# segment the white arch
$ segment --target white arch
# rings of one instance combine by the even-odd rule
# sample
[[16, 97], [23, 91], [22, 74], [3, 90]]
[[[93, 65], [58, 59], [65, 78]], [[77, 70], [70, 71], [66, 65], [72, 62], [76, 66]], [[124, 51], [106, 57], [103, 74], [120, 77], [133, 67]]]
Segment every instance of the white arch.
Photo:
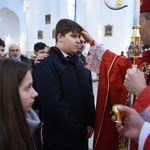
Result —
[[1, 38], [5, 41], [6, 45], [6, 50], [7, 52], [7, 48], [10, 43], [15, 43], [19, 44], [20, 40], [20, 22], [18, 16], [11, 10], [8, 8], [4, 7], [0, 9], [0, 38]]

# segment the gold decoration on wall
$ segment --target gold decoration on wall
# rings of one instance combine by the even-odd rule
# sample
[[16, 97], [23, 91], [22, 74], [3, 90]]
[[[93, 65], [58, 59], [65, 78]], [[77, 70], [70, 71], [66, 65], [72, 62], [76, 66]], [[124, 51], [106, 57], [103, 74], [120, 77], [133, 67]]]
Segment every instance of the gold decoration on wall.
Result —
[[116, 6], [119, 7], [121, 7], [123, 4], [122, 0], [117, 0], [116, 2]]

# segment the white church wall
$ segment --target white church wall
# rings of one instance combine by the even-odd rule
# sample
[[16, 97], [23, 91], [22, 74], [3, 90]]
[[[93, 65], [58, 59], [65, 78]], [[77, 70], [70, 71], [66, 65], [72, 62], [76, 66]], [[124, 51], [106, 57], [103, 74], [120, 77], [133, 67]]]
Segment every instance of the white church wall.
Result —
[[[37, 0], [36, 2], [28, 0], [28, 3], [30, 7], [26, 15], [27, 27], [27, 47], [28, 45], [27, 49], [28, 51], [33, 51], [33, 47], [34, 43], [39, 42], [43, 42], [50, 46], [54, 46], [55, 44], [55, 40], [56, 39], [52, 38], [53, 31], [55, 27], [56, 24], [60, 18], [66, 18], [66, 12], [65, 14], [66, 7], [64, 10], [64, 5], [66, 5], [64, 0], [63, 1], [63, 5], [61, 5], [62, 1], [62, 0], [52, 1], [54, 0], [45, 0], [44, 2], [40, 0]], [[42, 39], [38, 39], [37, 37], [37, 33], [40, 29], [43, 33], [43, 37]], [[49, 15], [50, 13], [50, 23], [48, 24], [45, 23], [45, 15]], [[31, 52], [27, 52], [29, 53]]]
[[[22, 24], [23, 24], [22, 15], [24, 13], [20, 13], [23, 12], [22, 7], [19, 7], [23, 5], [22, 0], [16, 0], [12, 1], [10, 0], [4, 1], [6, 0], [1, 0], [0, 5], [0, 34], [1, 38], [5, 41], [6, 45], [6, 52], [8, 51], [8, 47], [12, 42], [17, 43], [19, 44], [20, 42], [21, 35], [21, 31], [23, 27]], [[15, 3], [16, 5], [13, 4]]]
[[[133, 5], [134, 1], [123, 0], [124, 4], [128, 4], [128, 7], [118, 11], [108, 9], [102, 0], [77, 0], [76, 15], [76, 21], [78, 22], [86, 28], [92, 36], [98, 43], [102, 44], [107, 48], [118, 54], [122, 51], [126, 51], [130, 43], [130, 37], [132, 36], [133, 14]], [[63, 18], [67, 18], [67, 0], [43, 0], [45, 1], [39, 0], [26, 0], [28, 7], [27, 12], [23, 12], [23, 0], [1, 0], [0, 9], [6, 7], [13, 11], [18, 16], [20, 23], [20, 37], [19, 41], [22, 43], [24, 51], [31, 51], [30, 55], [33, 50], [33, 46], [35, 42], [41, 41], [45, 43], [50, 46], [55, 45], [55, 41], [52, 37], [52, 32], [58, 20]], [[109, 37], [104, 36], [104, 26], [109, 24], [113, 26], [113, 35]], [[45, 24], [45, 15], [50, 13], [51, 17], [51, 24]], [[37, 39], [37, 33], [39, 30], [43, 31], [43, 39]], [[115, 6], [115, 1], [108, 1], [110, 5]], [[89, 47], [88, 44], [85, 53], [86, 53]]]
[[127, 5], [129, 6], [121, 10], [116, 11], [108, 9], [103, 2], [102, 6], [103, 5], [101, 14], [105, 14], [105, 16], [103, 15], [101, 15], [101, 23], [102, 21], [101, 29], [105, 30], [104, 29], [104, 25], [110, 24], [113, 25], [113, 35], [112, 37], [108, 37], [102, 36], [102, 42], [106, 47], [110, 48], [110, 49], [118, 54], [122, 51], [126, 52], [128, 47], [130, 44], [130, 38], [132, 35], [133, 17], [133, 5], [134, 1], [126, 1], [125, 4], [129, 4]]
[[[114, 52], [118, 54], [122, 51], [126, 52], [128, 47], [130, 43], [130, 37], [132, 36], [132, 32], [133, 18], [134, 1], [124, 1], [124, 4], [126, 4], [129, 6], [121, 10], [110, 10], [104, 3], [104, 1], [96, 0], [83, 0], [85, 1], [77, 5], [80, 9], [79, 8], [79, 13], [77, 10], [77, 19], [79, 19], [79, 22], [83, 23], [82, 25], [86, 28], [95, 40], [99, 43], [104, 45], [104, 47], [108, 48]], [[104, 36], [104, 26], [109, 24], [113, 26], [113, 32], [112, 36]], [[109, 0], [109, 2], [111, 6], [115, 6], [115, 1], [111, 2], [111, 4]], [[83, 19], [82, 21], [82, 17], [84, 17]], [[88, 45], [87, 48], [88, 50]]]

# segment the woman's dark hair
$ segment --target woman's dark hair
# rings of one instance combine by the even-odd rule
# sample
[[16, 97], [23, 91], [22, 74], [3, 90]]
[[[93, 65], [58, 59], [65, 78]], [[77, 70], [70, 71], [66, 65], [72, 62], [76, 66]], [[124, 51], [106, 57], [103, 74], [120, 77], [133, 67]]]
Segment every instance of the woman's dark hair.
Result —
[[3, 150], [33, 150], [34, 148], [33, 142], [29, 132], [27, 123], [25, 118], [25, 114], [22, 107], [20, 97], [19, 91], [19, 87], [22, 81], [26, 74], [30, 69], [30, 66], [22, 62], [20, 62], [10, 58], [4, 58], [0, 60], [0, 149]]
[[81, 31], [82, 31], [80, 27], [75, 21], [68, 19], [62, 19], [56, 24], [55, 35], [55, 39], [57, 44], [57, 36], [60, 32], [64, 37], [68, 32], [79, 33], [81, 36]]

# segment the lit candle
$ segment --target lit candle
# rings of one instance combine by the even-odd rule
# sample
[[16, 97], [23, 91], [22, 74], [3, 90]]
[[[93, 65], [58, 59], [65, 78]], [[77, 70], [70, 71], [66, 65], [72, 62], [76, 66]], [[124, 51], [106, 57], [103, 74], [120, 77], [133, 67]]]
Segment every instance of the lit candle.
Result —
[[134, 26], [139, 26], [140, 14], [140, 0], [135, 0], [135, 4], [133, 5], [135, 5], [134, 12]]

